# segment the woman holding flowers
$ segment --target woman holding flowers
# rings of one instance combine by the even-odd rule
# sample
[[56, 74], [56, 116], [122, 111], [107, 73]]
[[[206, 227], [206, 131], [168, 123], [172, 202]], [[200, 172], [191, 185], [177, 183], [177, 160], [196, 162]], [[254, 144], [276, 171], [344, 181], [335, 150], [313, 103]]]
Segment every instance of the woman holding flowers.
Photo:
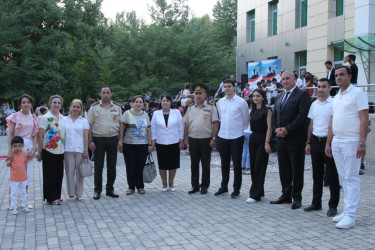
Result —
[[61, 194], [63, 175], [64, 167], [63, 163], [64, 159], [64, 117], [58, 112], [61, 108], [63, 101], [62, 97], [55, 95], [50, 97], [49, 102], [49, 111], [41, 119], [39, 124], [38, 141], [38, 158], [42, 161], [43, 173], [43, 199], [52, 205], [61, 205]]

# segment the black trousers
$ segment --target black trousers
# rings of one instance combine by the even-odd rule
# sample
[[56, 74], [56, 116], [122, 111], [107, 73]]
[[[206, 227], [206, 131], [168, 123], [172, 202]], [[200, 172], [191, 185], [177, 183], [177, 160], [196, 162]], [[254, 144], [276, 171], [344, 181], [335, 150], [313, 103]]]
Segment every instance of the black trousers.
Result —
[[[197, 139], [189, 137], [189, 148], [191, 160], [191, 184], [193, 189], [201, 187], [201, 188], [208, 189], [210, 184], [210, 168], [211, 154], [212, 148], [211, 150], [210, 144], [211, 138]], [[200, 161], [202, 164], [202, 176], [201, 185], [199, 185], [199, 167]]]
[[63, 177], [64, 173], [64, 154], [53, 154], [43, 148], [42, 153], [42, 157], [43, 179], [43, 200], [49, 202], [53, 202], [53, 201], [61, 199], [61, 194]]
[[234, 169], [234, 178], [233, 187], [235, 191], [240, 191], [242, 183], [242, 170], [241, 166], [243, 146], [244, 140], [244, 136], [239, 137], [234, 139], [225, 139], [218, 136], [217, 139], [217, 148], [219, 152], [221, 159], [222, 180], [221, 185], [222, 188], [226, 188], [228, 187], [230, 172], [230, 162], [232, 158]]
[[282, 198], [292, 198], [296, 201], [302, 201], [302, 191], [304, 183], [304, 172], [305, 150], [305, 144], [288, 144], [283, 140], [279, 138], [278, 141], [278, 152], [279, 172], [282, 188]]
[[96, 148], [94, 152], [95, 155], [94, 160], [94, 183], [95, 187], [93, 191], [101, 193], [102, 191], [102, 175], [103, 171], [105, 154], [107, 154], [107, 177], [106, 192], [110, 192], [114, 190], [113, 186], [116, 178], [116, 169], [117, 155], [117, 151], [118, 136], [112, 137], [92, 137]]
[[328, 203], [329, 207], [337, 208], [339, 202], [340, 194], [340, 187], [338, 174], [335, 163], [333, 158], [330, 158], [325, 155], [325, 150], [326, 140], [320, 141], [316, 138], [312, 136], [311, 143], [311, 155], [313, 171], [313, 197], [312, 204], [321, 205], [322, 200], [324, 168], [326, 164], [326, 175], [330, 182], [330, 199]]
[[266, 171], [268, 164], [269, 154], [266, 153], [265, 148], [266, 133], [253, 132], [250, 137], [249, 150], [250, 156], [251, 174], [252, 184], [250, 190], [250, 197], [254, 199], [259, 201], [264, 194], [264, 186]]
[[127, 180], [128, 184], [128, 188], [132, 190], [138, 189], [144, 189], [143, 174], [144, 165], [145, 165], [148, 153], [148, 144], [135, 145], [133, 144], [127, 144], [123, 143], [123, 153], [126, 166]]

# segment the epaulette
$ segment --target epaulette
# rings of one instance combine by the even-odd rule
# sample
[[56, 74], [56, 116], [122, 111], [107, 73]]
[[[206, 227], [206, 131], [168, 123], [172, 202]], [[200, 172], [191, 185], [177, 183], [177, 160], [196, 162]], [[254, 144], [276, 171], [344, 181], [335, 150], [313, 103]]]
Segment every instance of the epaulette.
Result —
[[100, 102], [96, 102], [91, 105], [92, 106], [94, 106], [100, 104]]

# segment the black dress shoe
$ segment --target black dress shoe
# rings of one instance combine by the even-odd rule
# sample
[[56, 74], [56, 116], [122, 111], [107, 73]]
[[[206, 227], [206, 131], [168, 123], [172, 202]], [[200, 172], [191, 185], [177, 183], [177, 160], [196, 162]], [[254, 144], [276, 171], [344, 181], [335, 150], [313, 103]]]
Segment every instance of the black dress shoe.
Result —
[[118, 197], [120, 196], [113, 191], [109, 191], [111, 192], [107, 192], [106, 195], [107, 196], [109, 196], [113, 198], [120, 198]]
[[318, 210], [322, 210], [322, 208], [321, 204], [319, 205], [312, 204], [309, 206], [304, 208], [304, 211], [309, 212], [309, 211]]
[[202, 195], [207, 194], [207, 189], [201, 188], [201, 191], [200, 192]]
[[93, 198], [95, 200], [99, 200], [101, 195], [99, 192], [95, 192]]
[[292, 206], [291, 204], [291, 209], [295, 210], [293, 209], [299, 209], [301, 206], [301, 201], [293, 201]]
[[240, 192], [236, 190], [231, 193], [231, 198], [237, 198], [239, 196]]
[[219, 196], [223, 194], [228, 192], [228, 189], [226, 188], [219, 188], [219, 190], [213, 195], [218, 196]]
[[192, 190], [188, 191], [188, 194], [193, 194], [197, 192], [199, 192], [199, 188], [193, 188]]
[[288, 204], [292, 202], [292, 199], [291, 198], [287, 198], [279, 197], [278, 200], [274, 201], [270, 201], [270, 204], [282, 204], [286, 203]]
[[336, 215], [337, 213], [337, 209], [332, 207], [330, 207], [327, 212], [327, 216], [330, 217], [332, 217]]

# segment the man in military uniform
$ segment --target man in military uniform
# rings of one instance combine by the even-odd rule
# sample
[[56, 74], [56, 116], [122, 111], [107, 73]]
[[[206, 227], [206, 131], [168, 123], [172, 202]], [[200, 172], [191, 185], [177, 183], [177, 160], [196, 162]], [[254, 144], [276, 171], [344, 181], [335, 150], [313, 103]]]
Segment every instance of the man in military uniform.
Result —
[[[215, 136], [218, 131], [218, 116], [216, 107], [206, 102], [207, 93], [207, 87], [200, 83], [193, 86], [195, 103], [190, 105], [184, 117], [185, 128], [184, 133], [184, 140], [186, 147], [189, 143], [189, 147], [191, 159], [191, 170], [192, 174], [191, 178], [192, 190], [187, 193], [191, 194], [195, 193], [200, 190], [202, 194], [206, 194], [210, 183], [210, 164], [212, 147], [215, 147]], [[199, 185], [199, 163], [202, 162], [202, 178], [201, 185]]]
[[114, 187], [113, 187], [116, 177], [117, 148], [121, 149], [122, 141], [119, 137], [120, 118], [122, 113], [121, 107], [116, 103], [111, 101], [112, 94], [112, 90], [110, 86], [102, 86], [100, 93], [101, 100], [98, 102], [93, 104], [90, 109], [88, 115], [88, 121], [90, 125], [89, 138], [89, 146], [90, 150], [94, 151], [95, 156], [94, 159], [94, 183], [95, 185], [93, 198], [96, 200], [100, 199], [102, 188], [102, 175], [104, 164], [105, 153], [107, 153], [107, 174], [106, 195], [117, 199], [120, 196], [114, 192]]

